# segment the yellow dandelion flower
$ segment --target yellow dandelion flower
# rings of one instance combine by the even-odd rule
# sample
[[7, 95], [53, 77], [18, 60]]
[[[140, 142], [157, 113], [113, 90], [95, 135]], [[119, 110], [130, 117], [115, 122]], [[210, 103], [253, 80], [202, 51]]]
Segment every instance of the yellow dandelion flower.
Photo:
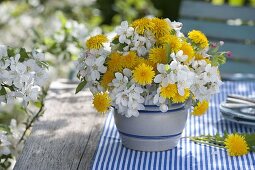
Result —
[[177, 85], [175, 84], [169, 84], [165, 87], [161, 87], [160, 90], [160, 95], [165, 98], [171, 99], [171, 98], [175, 97], [178, 92]]
[[160, 63], [165, 64], [167, 63], [167, 53], [165, 48], [152, 48], [149, 53], [149, 60], [154, 64]]
[[94, 36], [93, 36], [89, 38], [86, 42], [86, 47], [89, 49], [98, 49], [102, 47], [104, 45], [102, 44], [108, 42], [108, 40], [106, 36], [101, 34], [98, 35]]
[[157, 43], [160, 45], [164, 45], [169, 44], [172, 51], [174, 52], [178, 52], [182, 46], [182, 44], [180, 40], [177, 36], [168, 34], [160, 38], [159, 39]]
[[131, 25], [135, 28], [135, 29], [138, 34], [144, 34], [145, 30], [153, 30], [154, 28], [154, 24], [151, 20], [150, 18], [142, 18], [140, 19], [135, 20]]
[[139, 65], [143, 64], [143, 63], [150, 66], [153, 66], [153, 64], [154, 63], [150, 62], [151, 61], [144, 58], [140, 57], [139, 56], [135, 67], [137, 67]]
[[114, 53], [111, 53], [107, 61], [108, 66], [109, 70], [114, 71], [121, 71], [123, 68], [123, 58], [121, 54], [117, 52], [112, 52]]
[[108, 111], [110, 106], [111, 106], [111, 99], [107, 92], [100, 92], [96, 94], [95, 93], [93, 100], [93, 104], [96, 110], [101, 113], [104, 113]]
[[210, 64], [211, 63], [210, 59], [202, 57], [204, 56], [198, 53], [195, 53], [195, 60], [205, 60], [207, 64]]
[[133, 72], [133, 77], [135, 82], [141, 85], [146, 85], [151, 84], [155, 75], [155, 72], [153, 71], [153, 67], [145, 64], [143, 63], [139, 65], [138, 65]]
[[248, 153], [249, 149], [248, 145], [244, 137], [244, 136], [237, 134], [229, 134], [226, 138], [224, 142], [226, 148], [229, 155], [232, 156], [239, 156], [244, 155]]
[[128, 55], [123, 56], [123, 67], [126, 68], [133, 69], [137, 64], [139, 59], [135, 52], [131, 51], [127, 54]]
[[165, 35], [170, 33], [171, 29], [169, 24], [168, 24], [166, 20], [157, 18], [153, 18], [152, 20], [151, 18], [151, 21], [154, 25], [152, 32], [153, 32], [156, 38], [159, 38]]
[[192, 30], [192, 31], [188, 33], [188, 38], [192, 40], [191, 41], [195, 43], [196, 44], [197, 44], [202, 48], [208, 47], [208, 40], [204, 33], [203, 33], [200, 31], [196, 30]]
[[183, 96], [182, 96], [178, 93], [176, 93], [176, 95], [172, 97], [173, 102], [176, 103], [182, 103], [186, 101], [190, 95], [190, 90], [189, 89], [185, 89], [185, 92]]
[[192, 113], [192, 114], [196, 116], [200, 116], [204, 114], [207, 110], [209, 106], [209, 103], [205, 100], [201, 101], [203, 102], [198, 102], [198, 103], [195, 107]]
[[187, 60], [185, 62], [186, 64], [190, 63], [190, 62], [194, 57], [194, 51], [191, 45], [188, 43], [184, 41], [183, 40], [181, 48], [179, 49], [182, 50], [184, 54], [188, 56]]
[[197, 53], [195, 55], [195, 60], [204, 60], [205, 59], [201, 54]]
[[102, 87], [105, 87], [103, 88], [108, 89], [109, 88], [108, 84], [111, 83], [114, 78], [115, 78], [114, 73], [113, 71], [109, 70], [107, 70], [103, 75], [101, 81], [100, 82]]

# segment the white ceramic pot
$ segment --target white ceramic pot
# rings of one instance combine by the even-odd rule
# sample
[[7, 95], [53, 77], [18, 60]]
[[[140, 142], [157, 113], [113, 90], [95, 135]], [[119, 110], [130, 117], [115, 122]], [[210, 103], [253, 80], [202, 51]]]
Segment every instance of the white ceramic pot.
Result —
[[164, 113], [160, 111], [158, 106], [154, 105], [146, 105], [145, 110], [139, 111], [139, 117], [132, 117], [128, 118], [122, 115], [118, 114], [116, 109], [113, 110], [114, 114], [115, 123], [120, 135], [122, 143], [125, 147], [135, 150], [144, 151], [162, 151], [171, 149], [177, 146], [179, 140], [186, 123], [188, 114], [188, 110], [191, 104], [173, 104], [168, 111]]

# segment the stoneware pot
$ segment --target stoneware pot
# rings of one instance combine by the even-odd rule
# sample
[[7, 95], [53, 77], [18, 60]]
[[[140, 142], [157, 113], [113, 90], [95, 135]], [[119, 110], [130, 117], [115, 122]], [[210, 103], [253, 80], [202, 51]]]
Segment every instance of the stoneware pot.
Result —
[[139, 117], [133, 117], [128, 118], [122, 115], [118, 114], [116, 109], [113, 109], [115, 122], [117, 128], [119, 132], [122, 143], [125, 147], [135, 150], [144, 151], [162, 151], [171, 149], [177, 146], [183, 130], [187, 121], [188, 111], [190, 104], [186, 103], [187, 104], [174, 104], [170, 107], [168, 111], [164, 113], [160, 111], [158, 106], [154, 105], [146, 105], [145, 110], [139, 111]]

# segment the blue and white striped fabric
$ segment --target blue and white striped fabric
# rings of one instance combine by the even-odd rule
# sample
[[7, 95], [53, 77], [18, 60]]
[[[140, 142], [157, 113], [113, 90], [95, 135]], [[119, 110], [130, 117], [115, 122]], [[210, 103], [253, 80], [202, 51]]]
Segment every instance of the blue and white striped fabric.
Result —
[[[103, 170], [107, 169], [114, 170], [137, 169], [141, 170], [146, 169], [169, 169], [173, 170], [188, 169], [200, 170], [221, 169], [255, 170], [255, 153], [250, 153], [244, 156], [234, 157], [228, 156], [226, 151], [223, 149], [197, 144], [186, 138], [182, 138], [176, 148], [162, 152], [141, 152], [128, 149], [122, 146], [117, 130], [114, 124], [114, 119], [112, 114], [110, 113], [107, 118], [103, 132], [96, 152], [94, 156], [93, 170]], [[221, 89], [220, 93], [212, 97], [209, 111], [204, 116], [200, 117], [189, 116], [187, 123], [182, 135], [183, 137], [188, 136], [196, 136], [204, 134], [216, 134], [217, 132], [221, 134], [225, 131], [232, 132], [249, 132], [247, 133], [255, 132], [255, 127], [247, 126], [226, 121], [221, 115], [219, 109], [219, 103], [226, 99], [227, 94], [251, 95], [255, 96], [255, 82], [225, 82]]]

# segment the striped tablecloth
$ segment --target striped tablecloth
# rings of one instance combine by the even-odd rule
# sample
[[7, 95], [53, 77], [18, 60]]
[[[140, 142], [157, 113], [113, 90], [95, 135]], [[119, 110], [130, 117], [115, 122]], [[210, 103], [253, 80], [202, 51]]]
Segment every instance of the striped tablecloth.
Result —
[[[197, 144], [186, 138], [182, 138], [176, 148], [162, 152], [141, 152], [128, 149], [122, 146], [117, 130], [114, 124], [114, 119], [112, 113], [110, 113], [105, 123], [105, 126], [96, 152], [94, 156], [93, 170], [115, 169], [120, 170], [130, 169], [134, 170], [153, 169], [153, 170], [160, 169], [169, 169], [173, 170], [188, 169], [192, 169], [196, 170], [201, 169], [205, 170], [216, 169], [222, 169], [255, 170], [255, 153], [250, 153], [244, 156], [234, 157], [228, 156], [225, 150], [209, 146]], [[227, 94], [251, 95], [255, 96], [255, 82], [225, 82], [221, 89], [221, 92], [211, 98], [210, 107], [207, 113], [201, 117], [189, 116], [186, 126], [183, 132], [182, 136], [195, 136], [205, 134], [214, 134], [218, 133], [222, 134], [225, 130], [229, 132], [255, 132], [255, 127], [242, 125], [224, 120], [219, 111], [219, 103], [226, 99]]]

